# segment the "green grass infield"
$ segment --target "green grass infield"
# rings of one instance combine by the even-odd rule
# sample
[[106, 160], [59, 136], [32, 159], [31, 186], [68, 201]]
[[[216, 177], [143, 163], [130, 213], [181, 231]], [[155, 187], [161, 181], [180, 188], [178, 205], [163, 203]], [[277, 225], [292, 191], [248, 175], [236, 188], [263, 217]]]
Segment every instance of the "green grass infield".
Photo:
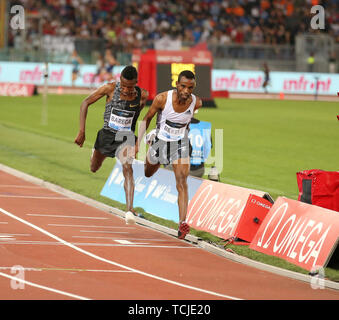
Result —
[[[218, 164], [221, 169], [221, 182], [268, 192], [275, 199], [281, 195], [296, 200], [298, 196], [296, 173], [301, 170], [320, 169], [337, 172], [339, 155], [339, 123], [336, 117], [338, 110], [337, 103], [316, 101], [225, 99], [215, 99], [218, 108], [202, 108], [196, 116], [197, 119], [211, 122], [213, 144], [211, 159], [221, 153], [222, 157]], [[79, 129], [79, 113], [80, 105], [85, 96], [81, 95], [58, 95], [49, 94], [45, 103], [41, 95], [30, 97], [0, 97], [0, 163], [61, 186], [65, 188], [125, 211], [125, 205], [99, 195], [115, 163], [115, 159], [106, 159], [101, 169], [95, 175], [89, 171], [89, 160], [97, 132], [103, 126], [104, 98], [89, 107], [86, 128], [86, 140], [82, 149], [73, 143]], [[308, 272], [285, 261], [253, 251], [246, 246], [227, 245], [235, 252], [252, 259], [302, 273]], [[141, 208], [136, 208], [149, 220], [177, 229], [177, 223], [156, 217], [146, 212]], [[192, 234], [219, 245], [223, 244], [222, 240], [207, 233], [192, 229]], [[325, 278], [339, 282], [339, 270], [335, 268], [325, 268]], [[140, 115], [140, 121], [147, 111], [147, 106]], [[151, 128], [155, 126], [155, 118], [151, 124]]]

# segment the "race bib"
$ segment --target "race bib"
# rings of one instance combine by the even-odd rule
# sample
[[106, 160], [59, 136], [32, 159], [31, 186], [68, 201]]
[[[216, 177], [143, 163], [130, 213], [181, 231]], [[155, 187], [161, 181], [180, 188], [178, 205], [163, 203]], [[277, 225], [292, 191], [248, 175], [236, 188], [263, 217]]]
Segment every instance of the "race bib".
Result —
[[168, 140], [176, 141], [181, 139], [184, 138], [186, 129], [186, 124], [180, 123], [175, 123], [168, 120], [167, 119], [163, 127], [160, 131], [158, 136], [162, 136], [166, 138]]
[[131, 131], [133, 120], [135, 113], [135, 111], [130, 111], [113, 108], [112, 109], [109, 122], [109, 124], [108, 122], [109, 127], [115, 130], [120, 131]]

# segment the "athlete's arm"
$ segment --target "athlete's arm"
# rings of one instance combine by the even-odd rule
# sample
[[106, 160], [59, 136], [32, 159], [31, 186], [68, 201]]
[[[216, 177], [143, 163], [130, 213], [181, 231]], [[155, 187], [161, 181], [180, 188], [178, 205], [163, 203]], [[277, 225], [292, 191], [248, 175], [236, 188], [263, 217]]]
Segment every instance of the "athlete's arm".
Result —
[[82, 147], [85, 140], [85, 133], [86, 121], [88, 109], [89, 106], [104, 96], [109, 96], [112, 91], [115, 87], [114, 83], [109, 83], [102, 86], [97, 89], [91, 94], [86, 98], [82, 102], [80, 107], [79, 130], [78, 134], [74, 141], [77, 144], [81, 147]]
[[146, 105], [149, 94], [147, 90], [144, 89], [140, 89], [142, 90], [141, 93], [140, 108], [141, 111], [145, 106]]
[[194, 111], [195, 111], [202, 107], [202, 102], [201, 98], [197, 97], [196, 102], [196, 106], [195, 104]]
[[140, 127], [139, 125], [138, 138], [136, 144], [135, 154], [137, 154], [141, 142], [143, 137], [149, 126], [149, 125], [155, 114], [163, 109], [166, 101], [167, 93], [165, 92], [166, 93], [161, 93], [159, 94], [155, 97], [149, 110], [142, 121]]

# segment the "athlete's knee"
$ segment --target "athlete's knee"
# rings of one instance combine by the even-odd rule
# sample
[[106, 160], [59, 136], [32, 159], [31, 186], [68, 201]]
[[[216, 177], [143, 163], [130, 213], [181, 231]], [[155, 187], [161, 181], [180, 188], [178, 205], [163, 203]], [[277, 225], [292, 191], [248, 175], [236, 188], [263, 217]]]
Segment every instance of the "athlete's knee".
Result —
[[128, 177], [134, 176], [133, 175], [133, 170], [132, 165], [128, 164], [124, 164], [123, 167], [123, 174], [125, 178]]
[[96, 150], [94, 149], [93, 148], [92, 153], [90, 160], [90, 170], [94, 173], [100, 168], [103, 162], [106, 157]]
[[101, 167], [95, 164], [91, 163], [90, 168], [91, 172], [95, 173], [95, 172]]
[[151, 172], [153, 171], [145, 167], [144, 172], [145, 177], [150, 178], [152, 175], [153, 177], [154, 172]]
[[188, 186], [187, 184], [187, 180], [185, 176], [181, 176], [183, 177], [178, 177], [176, 180], [176, 187], [178, 191], [178, 192], [182, 192], [186, 191]]
[[144, 173], [145, 177], [149, 178], [149, 177], [153, 176], [156, 171], [158, 170], [159, 166], [151, 166], [151, 167], [146, 164], [145, 163], [144, 169]]

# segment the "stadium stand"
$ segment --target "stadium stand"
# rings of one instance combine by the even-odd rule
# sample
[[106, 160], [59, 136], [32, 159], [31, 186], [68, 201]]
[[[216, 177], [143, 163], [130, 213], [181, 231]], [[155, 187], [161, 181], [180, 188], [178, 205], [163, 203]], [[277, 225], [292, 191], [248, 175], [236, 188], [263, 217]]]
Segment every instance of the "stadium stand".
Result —
[[[89, 54], [96, 47], [102, 52], [109, 47], [123, 65], [119, 53], [131, 54], [134, 49], [143, 49], [167, 47], [180, 48], [190, 47], [205, 41], [216, 58], [264, 59], [291, 60], [294, 56], [295, 38], [301, 34], [326, 34], [333, 38], [335, 43], [339, 44], [339, 0], [322, 1], [318, 0], [244, 0], [237, 1], [229, 0], [172, 0], [168, 1], [152, 0], [98, 0], [94, 1], [84, 0], [23, 0], [19, 1], [11, 0], [9, 5], [20, 4], [24, 6], [27, 13], [27, 24], [26, 39], [22, 42], [22, 34], [17, 30], [8, 29], [8, 48], [20, 51], [23, 46], [30, 51], [37, 51], [41, 47], [53, 56], [53, 61], [67, 60], [65, 53], [71, 55], [75, 45], [82, 47], [78, 51]], [[319, 4], [325, 8], [325, 29], [313, 29], [309, 22], [312, 16], [309, 8]], [[91, 56], [86, 61], [94, 63], [95, 57]]]

